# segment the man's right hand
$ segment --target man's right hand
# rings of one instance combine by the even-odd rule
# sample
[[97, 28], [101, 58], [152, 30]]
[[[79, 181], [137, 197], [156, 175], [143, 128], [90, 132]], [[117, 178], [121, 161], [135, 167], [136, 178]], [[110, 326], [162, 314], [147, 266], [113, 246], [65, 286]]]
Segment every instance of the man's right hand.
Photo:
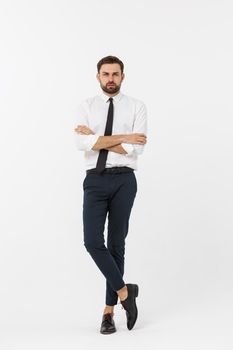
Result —
[[147, 140], [147, 136], [145, 134], [141, 133], [132, 133], [134, 134], [124, 135], [124, 141], [123, 141], [124, 143], [137, 144], [142, 145], [146, 144]]

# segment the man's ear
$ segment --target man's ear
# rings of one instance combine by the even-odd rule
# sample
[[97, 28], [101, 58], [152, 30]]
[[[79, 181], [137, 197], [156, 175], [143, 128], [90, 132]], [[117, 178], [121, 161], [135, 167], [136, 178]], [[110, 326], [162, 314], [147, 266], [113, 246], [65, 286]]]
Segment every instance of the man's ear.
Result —
[[99, 73], [97, 73], [96, 76], [97, 80], [100, 81], [99, 78]]
[[122, 75], [122, 82], [124, 80], [125, 76], [124, 72]]

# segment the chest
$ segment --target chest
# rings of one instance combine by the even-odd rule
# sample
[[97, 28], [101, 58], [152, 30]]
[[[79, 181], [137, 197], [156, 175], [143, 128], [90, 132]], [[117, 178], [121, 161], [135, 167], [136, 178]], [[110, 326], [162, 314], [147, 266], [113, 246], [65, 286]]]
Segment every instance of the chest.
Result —
[[[123, 133], [125, 134], [132, 133], [135, 119], [135, 109], [133, 104], [115, 104], [114, 106], [113, 121], [113, 125], [112, 134], [116, 134]], [[88, 114], [88, 120], [89, 126], [94, 133], [99, 133], [103, 135], [104, 133], [107, 119], [108, 109], [108, 103], [97, 107], [94, 103], [93, 105], [89, 107]]]

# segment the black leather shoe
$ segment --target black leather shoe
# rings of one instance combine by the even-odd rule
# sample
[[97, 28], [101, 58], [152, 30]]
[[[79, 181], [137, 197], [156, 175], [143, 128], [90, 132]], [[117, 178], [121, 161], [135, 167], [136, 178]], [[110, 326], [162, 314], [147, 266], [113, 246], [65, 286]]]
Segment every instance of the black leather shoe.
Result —
[[137, 319], [138, 313], [136, 302], [136, 298], [138, 295], [138, 293], [139, 289], [137, 284], [126, 284], [128, 291], [128, 295], [126, 299], [122, 301], [120, 301], [123, 307], [126, 311], [127, 323], [127, 327], [130, 331], [133, 328]]
[[116, 329], [115, 324], [113, 318], [113, 313], [107, 313], [103, 315], [102, 320], [100, 331], [100, 333], [105, 334], [110, 334], [116, 332]]

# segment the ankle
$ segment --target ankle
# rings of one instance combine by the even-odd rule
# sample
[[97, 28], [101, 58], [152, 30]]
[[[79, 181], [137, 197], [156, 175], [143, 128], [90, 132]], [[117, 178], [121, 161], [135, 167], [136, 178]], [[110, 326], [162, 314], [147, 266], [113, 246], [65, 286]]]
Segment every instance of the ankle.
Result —
[[117, 293], [121, 301], [125, 300], [128, 296], [128, 290], [126, 284], [124, 287], [117, 291]]
[[104, 314], [109, 313], [114, 313], [114, 306], [110, 306], [106, 305], [104, 309]]

